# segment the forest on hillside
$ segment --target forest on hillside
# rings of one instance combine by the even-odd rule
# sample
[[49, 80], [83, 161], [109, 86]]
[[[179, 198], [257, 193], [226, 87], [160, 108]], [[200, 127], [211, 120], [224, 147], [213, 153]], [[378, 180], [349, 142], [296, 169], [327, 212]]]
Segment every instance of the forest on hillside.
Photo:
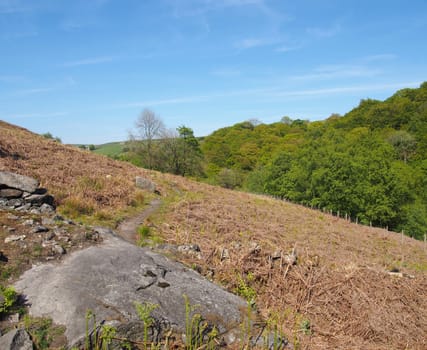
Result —
[[144, 134], [139, 137], [133, 137], [121, 158], [142, 166], [197, 178], [203, 181], [229, 188], [270, 195], [312, 207], [346, 215], [356, 222], [385, 227], [421, 240], [427, 231], [427, 81], [417, 89], [402, 89], [384, 101], [365, 99], [355, 108], [343, 116], [334, 114], [324, 121], [293, 120], [286, 116], [276, 123], [266, 124], [255, 121], [247, 121], [223, 128], [200, 140], [194, 137], [192, 128], [180, 126], [175, 133], [165, 132], [162, 123], [157, 125], [159, 134], [147, 134], [146, 123], [140, 130]]

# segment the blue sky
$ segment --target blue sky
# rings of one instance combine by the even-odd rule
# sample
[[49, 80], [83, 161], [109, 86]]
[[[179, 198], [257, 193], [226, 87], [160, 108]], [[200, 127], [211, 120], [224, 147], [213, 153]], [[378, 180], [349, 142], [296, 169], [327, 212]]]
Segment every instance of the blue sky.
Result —
[[206, 135], [219, 128], [254, 118], [266, 123], [279, 121], [282, 116], [313, 120], [325, 119], [332, 113], [343, 114], [356, 106], [362, 98], [385, 99], [400, 88], [417, 86], [427, 79], [427, 0], [419, 0], [137, 0], [0, 0], [0, 119], [25, 127], [37, 133], [50, 132], [67, 143], [100, 143], [127, 139], [128, 131], [134, 129], [134, 122], [144, 108], [151, 108], [171, 129], [183, 124], [192, 128], [197, 136]]

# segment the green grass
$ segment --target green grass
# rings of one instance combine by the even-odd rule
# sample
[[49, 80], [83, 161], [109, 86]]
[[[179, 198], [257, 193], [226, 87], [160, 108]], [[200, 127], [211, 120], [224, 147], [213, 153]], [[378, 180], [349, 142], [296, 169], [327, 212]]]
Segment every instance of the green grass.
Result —
[[116, 157], [123, 153], [123, 149], [125, 148], [125, 143], [123, 142], [112, 142], [110, 143], [103, 144], [99, 145], [96, 145], [96, 149], [92, 152], [103, 155], [110, 157]]

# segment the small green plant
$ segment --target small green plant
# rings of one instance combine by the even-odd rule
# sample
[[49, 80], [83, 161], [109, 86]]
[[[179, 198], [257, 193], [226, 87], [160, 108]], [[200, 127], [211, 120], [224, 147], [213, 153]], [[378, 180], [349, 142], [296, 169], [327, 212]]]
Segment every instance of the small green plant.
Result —
[[137, 230], [140, 242], [141, 241], [143, 241], [149, 238], [151, 233], [150, 234], [150, 229], [149, 227], [144, 225], [145, 226], [141, 226], [137, 228], [139, 229]]
[[[280, 330], [279, 326], [282, 322], [281, 323], [282, 317], [277, 314], [273, 314], [267, 319], [266, 323], [266, 327], [264, 333], [264, 348], [271, 350], [278, 350], [283, 348], [284, 342], [287, 342], [286, 338]], [[273, 337], [273, 339], [270, 338]]]
[[215, 326], [212, 327], [206, 320], [204, 320], [201, 314], [195, 312], [197, 305], [191, 305], [189, 299], [186, 295], [183, 295], [185, 306], [186, 331], [185, 336], [185, 350], [195, 350], [200, 349], [205, 347], [208, 349], [215, 349], [215, 341], [219, 333]]
[[61, 139], [58, 137], [54, 137], [50, 132], [46, 132], [46, 133], [41, 134], [41, 136], [47, 139], [57, 141], [55, 142], [62, 143]]
[[[86, 313], [86, 322], [85, 345], [84, 350], [108, 350], [110, 344], [115, 337], [116, 333], [116, 328], [109, 325], [97, 325], [96, 316], [92, 310], [88, 309]], [[92, 319], [92, 327], [90, 327], [90, 322]], [[89, 330], [92, 329], [92, 331]]]
[[43, 247], [39, 244], [35, 244], [33, 248], [34, 255], [35, 257], [39, 257], [41, 256], [43, 251]]
[[40, 350], [48, 349], [50, 344], [52, 340], [52, 336], [49, 333], [49, 329], [52, 325], [52, 321], [49, 319], [45, 320], [43, 320], [37, 328], [32, 332], [31, 333], [33, 337], [33, 341], [36, 345], [36, 348]]
[[4, 300], [0, 304], [0, 315], [9, 313], [11, 309], [14, 305], [17, 300], [18, 295], [17, 294], [15, 290], [12, 286], [6, 287], [0, 286], [0, 295], [2, 295]]
[[90, 327], [89, 323], [92, 317], [93, 317], [94, 323], [94, 328], [95, 330], [96, 321], [95, 316], [92, 311], [93, 310], [88, 309], [86, 312], [86, 318], [85, 316], [86, 321], [85, 336], [85, 350], [89, 350], [90, 348], [91, 341], [90, 338], [89, 327]]
[[147, 349], [148, 339], [148, 331], [150, 327], [154, 324], [155, 320], [151, 314], [158, 306], [158, 305], [146, 302], [142, 303], [134, 302], [134, 305], [139, 318], [144, 324], [144, 332], [143, 337], [144, 345], [144, 349]]
[[102, 350], [108, 350], [109, 346], [114, 338], [116, 334], [116, 328], [112, 326], [108, 325], [103, 325], [101, 329], [101, 335], [100, 335], [102, 346]]
[[246, 349], [250, 347], [252, 333], [253, 317], [253, 307], [252, 305], [248, 300], [247, 305], [245, 318], [241, 325], [240, 325], [242, 333], [241, 340], [241, 347], [242, 349]]
[[137, 245], [141, 246], [145, 246], [148, 244], [154, 244], [161, 243], [162, 239], [157, 235], [153, 234], [149, 226], [143, 225], [139, 227], [137, 231], [138, 235]]
[[45, 350], [49, 349], [51, 344], [55, 337], [59, 336], [63, 334], [65, 330], [65, 328], [61, 326], [54, 326], [52, 320], [47, 318], [31, 318], [28, 314], [24, 316], [24, 326], [27, 332], [30, 334], [33, 341], [35, 350]]
[[132, 346], [130, 342], [128, 341], [123, 341], [120, 345], [123, 350], [132, 350]]
[[10, 266], [6, 266], [3, 268], [2, 266], [2, 270], [0, 272], [0, 279], [1, 281], [5, 281], [11, 276], [13, 272], [13, 268]]
[[246, 281], [241, 274], [237, 274], [238, 285], [234, 290], [235, 293], [240, 296], [244, 298], [247, 302], [251, 304], [252, 307], [256, 306], [255, 305], [256, 296], [257, 296], [255, 289], [249, 286], [248, 283], [249, 282], [253, 281], [254, 278], [253, 274], [249, 273], [246, 277]]
[[307, 319], [303, 319], [300, 324], [300, 328], [302, 332], [306, 335], [310, 335], [311, 333], [311, 325], [309, 320]]

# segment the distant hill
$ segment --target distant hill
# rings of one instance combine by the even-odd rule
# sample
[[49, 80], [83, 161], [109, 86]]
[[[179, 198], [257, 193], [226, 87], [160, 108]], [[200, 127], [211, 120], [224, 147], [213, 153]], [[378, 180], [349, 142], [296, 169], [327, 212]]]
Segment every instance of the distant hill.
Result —
[[96, 145], [94, 150], [93, 151], [94, 153], [99, 154], [105, 155], [112, 158], [116, 158], [118, 157], [126, 151], [126, 147], [125, 142], [110, 142], [112, 143], [108, 143], [97, 145]]
[[[92, 218], [115, 225], [121, 217], [131, 215], [148, 203], [152, 195], [135, 187], [135, 176], [143, 176], [155, 182], [161, 194], [162, 207], [144, 223], [152, 237], [169, 244], [194, 244], [200, 247], [201, 260], [195, 255], [176, 253], [175, 257], [226, 288], [252, 301], [272, 327], [278, 327], [295, 349], [366, 349], [370, 350], [395, 349], [425, 349], [427, 345], [427, 248], [424, 243], [386, 230], [356, 224], [328, 213], [268, 197], [239, 192], [195, 182], [181, 177], [150, 171], [45, 139], [26, 130], [0, 121], [0, 170], [8, 170], [35, 177], [57, 198], [59, 211], [73, 216], [77, 220]], [[277, 137], [287, 138], [290, 151], [305, 141], [297, 135], [305, 133], [303, 124], [291, 127], [294, 132], [277, 133]]]

